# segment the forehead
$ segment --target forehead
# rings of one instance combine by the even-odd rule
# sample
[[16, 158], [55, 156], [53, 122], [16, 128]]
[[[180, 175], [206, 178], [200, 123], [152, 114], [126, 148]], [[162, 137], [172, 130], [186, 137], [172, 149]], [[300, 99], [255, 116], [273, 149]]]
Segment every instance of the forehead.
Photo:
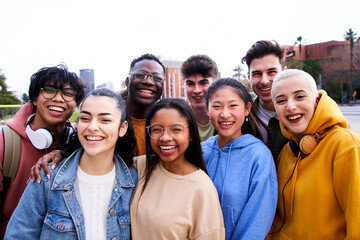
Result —
[[285, 95], [294, 93], [294, 92], [299, 90], [303, 90], [309, 94], [312, 94], [312, 91], [308, 83], [305, 79], [300, 76], [292, 76], [282, 79], [274, 84], [273, 85], [272, 87], [274, 92], [275, 97], [278, 95]]
[[182, 123], [183, 124], [187, 123], [187, 121], [186, 117], [182, 115], [180, 111], [174, 108], [162, 108], [155, 113], [151, 120], [151, 124], [152, 124], [156, 123], [160, 125], [167, 126], [178, 123]]
[[203, 75], [199, 74], [194, 74], [190, 76], [185, 79], [185, 81], [189, 81], [198, 82], [203, 80], [207, 80], [211, 83], [213, 82], [213, 78], [211, 77], [204, 77]]
[[256, 58], [251, 61], [249, 68], [250, 72], [255, 71], [264, 71], [268, 69], [274, 68], [281, 69], [281, 65], [280, 60], [275, 54], [268, 54], [270, 55], [266, 55], [260, 58]]
[[211, 95], [210, 101], [226, 102], [233, 101], [241, 101], [243, 102], [242, 98], [239, 95], [235, 88], [228, 86], [226, 86], [216, 90], [212, 96]]
[[161, 65], [156, 61], [154, 60], [145, 59], [136, 63], [132, 69], [132, 71], [145, 71], [151, 73], [156, 73], [163, 74], [163, 69]]
[[92, 113], [97, 114], [97, 113], [106, 112], [114, 114], [121, 114], [118, 108], [117, 109], [117, 104], [115, 100], [112, 98], [105, 96], [99, 96], [89, 95], [91, 96], [87, 97], [81, 105], [81, 110], [85, 110]]

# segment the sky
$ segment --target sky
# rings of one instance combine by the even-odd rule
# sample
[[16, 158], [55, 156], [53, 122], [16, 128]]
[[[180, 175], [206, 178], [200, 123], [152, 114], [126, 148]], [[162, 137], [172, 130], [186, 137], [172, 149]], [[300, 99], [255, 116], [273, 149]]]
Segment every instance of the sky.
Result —
[[241, 63], [241, 59], [254, 42], [263, 39], [273, 39], [282, 44], [293, 45], [298, 36], [302, 36], [304, 45], [334, 40], [343, 41], [345, 32], [351, 28], [360, 35], [360, 0], [328, 0], [304, 0], [300, 1], [284, 0], [257, 0], [251, 1], [229, 0], [183, 0], [179, 1], [167, 0], [27, 0], [0, 0], [0, 68], [5, 77], [10, 90], [27, 93], [31, 75], [43, 67], [65, 63], [70, 70], [79, 74], [79, 69], [94, 69], [96, 86], [108, 81], [112, 81], [116, 90], [120, 89], [120, 85], [126, 78], [132, 60], [145, 53], [150, 53], [161, 56], [162, 59], [183, 61], [195, 54], [207, 54], [216, 61], [222, 77], [228, 77], [234, 74], [233, 68]]

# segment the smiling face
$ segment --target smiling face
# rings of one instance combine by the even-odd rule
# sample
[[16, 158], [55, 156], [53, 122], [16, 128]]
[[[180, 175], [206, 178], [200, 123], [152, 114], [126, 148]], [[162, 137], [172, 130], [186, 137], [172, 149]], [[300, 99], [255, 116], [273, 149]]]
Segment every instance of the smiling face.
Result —
[[[137, 106], [140, 108], [147, 108], [155, 102], [161, 97], [163, 88], [163, 83], [155, 83], [149, 75], [145, 80], [136, 79], [133, 74], [129, 74], [131, 75], [126, 79], [126, 84], [128, 88], [128, 97], [127, 102], [129, 102], [132, 107]], [[136, 72], [137, 73], [150, 73], [154, 75], [158, 75], [164, 78], [164, 74], [162, 66], [157, 62], [153, 60], [144, 59], [136, 63], [131, 70], [132, 73]]]
[[112, 158], [117, 140], [125, 134], [127, 130], [127, 124], [126, 120], [120, 127], [121, 112], [117, 107], [116, 101], [110, 97], [100, 96], [89, 96], [83, 103], [81, 109], [77, 129], [78, 133], [78, 137], [82, 146], [84, 149], [84, 156], [93, 157], [100, 157], [109, 156]]
[[[156, 125], [162, 127], [164, 130], [163, 135], [157, 139], [150, 137], [151, 146], [153, 150], [160, 158], [163, 162], [164, 167], [170, 164], [180, 164], [186, 161], [185, 156], [185, 152], [189, 146], [190, 138], [189, 130], [187, 121], [185, 117], [181, 115], [179, 111], [175, 109], [171, 108], [164, 108], [157, 111], [151, 120], [149, 125]], [[179, 128], [178, 133], [174, 134], [169, 134], [168, 129], [171, 126], [175, 126], [177, 124], [184, 126], [183, 131]], [[175, 133], [176, 129], [170, 130]]]
[[213, 81], [213, 80], [212, 76], [207, 78], [199, 74], [195, 74], [197, 75], [192, 75], [189, 77], [185, 79], [187, 97], [189, 101], [192, 108], [204, 108], [205, 106], [205, 95], [210, 85]]
[[271, 54], [263, 57], [252, 60], [249, 67], [249, 71], [248, 76], [250, 85], [251, 85], [253, 90], [259, 98], [261, 106], [269, 111], [273, 111], [274, 107], [272, 102], [271, 93], [272, 82], [276, 75], [282, 71], [280, 60], [275, 54]]
[[229, 86], [221, 88], [214, 92], [209, 100], [208, 109], [208, 114], [212, 123], [218, 132], [218, 137], [219, 147], [221, 148], [231, 141], [242, 135], [241, 128], [244, 122], [245, 118], [250, 112], [251, 104], [249, 103], [245, 106], [244, 102], [235, 90], [235, 89]]
[[[43, 94], [41, 89], [39, 94], [33, 103], [36, 108], [36, 112], [35, 117], [32, 123], [39, 128], [46, 128], [51, 130], [56, 133], [60, 127], [60, 132], [66, 122], [72, 115], [76, 107], [76, 103], [75, 99], [71, 101], [66, 101], [63, 99], [61, 91], [57, 91], [56, 95], [52, 99], [48, 99], [44, 98]], [[64, 84], [63, 89], [67, 88], [72, 89], [72, 86], [69, 84]], [[52, 86], [50, 83], [47, 85]]]
[[278, 117], [282, 124], [292, 132], [296, 137], [300, 138], [302, 134], [308, 127], [315, 111], [317, 104], [316, 96], [308, 85], [307, 82], [300, 77], [295, 75], [296, 76], [291, 76], [276, 83], [273, 90], [274, 96], [274, 103], [276, 112]]

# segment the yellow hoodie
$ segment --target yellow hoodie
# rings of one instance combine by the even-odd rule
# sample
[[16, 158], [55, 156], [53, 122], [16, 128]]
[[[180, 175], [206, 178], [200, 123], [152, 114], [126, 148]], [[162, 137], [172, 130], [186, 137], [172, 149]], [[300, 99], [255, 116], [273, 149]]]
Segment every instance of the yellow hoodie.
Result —
[[[360, 239], [360, 137], [347, 129], [347, 122], [337, 105], [322, 89], [319, 93], [321, 97], [310, 124], [303, 135], [313, 135], [321, 131], [320, 138], [316, 147], [309, 155], [302, 155], [294, 156], [288, 144], [283, 148], [278, 158], [277, 169], [279, 187], [277, 212], [270, 232], [277, 232], [268, 235], [267, 239]], [[280, 123], [283, 135], [289, 139], [299, 140]]]

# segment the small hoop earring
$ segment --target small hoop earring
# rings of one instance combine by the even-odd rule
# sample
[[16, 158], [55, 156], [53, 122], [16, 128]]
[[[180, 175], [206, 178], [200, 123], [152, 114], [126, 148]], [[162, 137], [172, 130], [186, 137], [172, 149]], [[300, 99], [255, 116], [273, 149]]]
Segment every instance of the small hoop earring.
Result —
[[245, 121], [248, 122], [248, 116], [245, 116]]

